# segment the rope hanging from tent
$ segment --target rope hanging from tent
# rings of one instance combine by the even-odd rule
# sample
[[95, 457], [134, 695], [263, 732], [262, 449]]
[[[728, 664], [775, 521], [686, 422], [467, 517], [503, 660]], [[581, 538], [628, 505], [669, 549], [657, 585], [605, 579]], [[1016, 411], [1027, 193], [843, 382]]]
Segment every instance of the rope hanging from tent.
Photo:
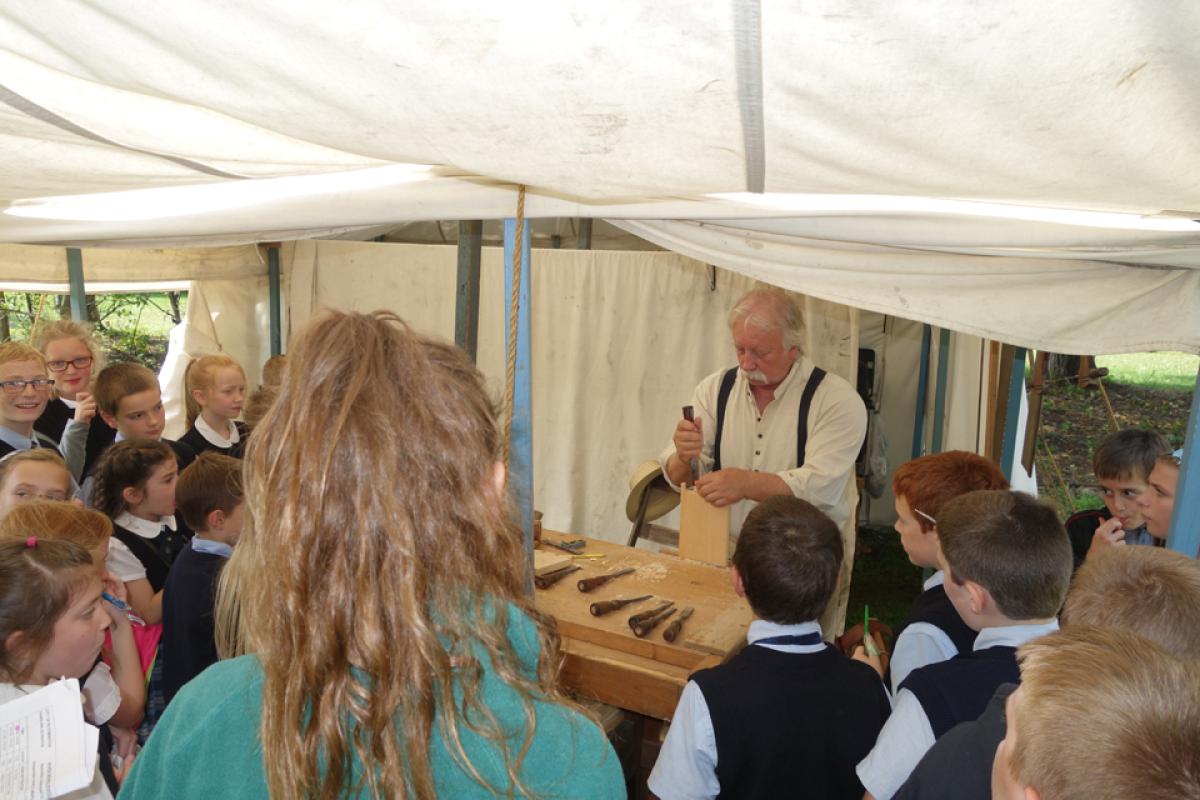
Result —
[[525, 185], [519, 185], [518, 191], [515, 233], [513, 247], [513, 273], [510, 297], [509, 320], [507, 335], [507, 350], [504, 404], [505, 412], [505, 427], [503, 461], [509, 467], [509, 459], [512, 448], [512, 435], [514, 411], [515, 380], [517, 349], [519, 302], [522, 277], [523, 232], [524, 224]]
[[42, 294], [35, 314], [30, 325], [30, 336], [32, 337], [37, 331], [46, 301], [47, 295]]

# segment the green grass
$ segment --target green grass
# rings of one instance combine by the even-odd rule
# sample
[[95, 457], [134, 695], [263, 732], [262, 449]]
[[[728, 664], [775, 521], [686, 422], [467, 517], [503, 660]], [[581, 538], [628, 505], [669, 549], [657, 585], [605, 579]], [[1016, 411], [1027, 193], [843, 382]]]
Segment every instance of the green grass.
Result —
[[921, 570], [909, 561], [900, 544], [900, 537], [890, 528], [861, 526], [859, 530], [858, 546], [852, 574], [846, 621], [847, 628], [862, 621], [864, 603], [870, 606], [870, 616], [895, 628], [899, 626], [908, 615], [912, 602], [921, 591]]
[[1097, 366], [1109, 368], [1109, 379], [1116, 382], [1150, 388], [1191, 391], [1196, 383], [1197, 372], [1200, 367], [1200, 356], [1179, 352], [1156, 352], [1148, 353], [1096, 356]]

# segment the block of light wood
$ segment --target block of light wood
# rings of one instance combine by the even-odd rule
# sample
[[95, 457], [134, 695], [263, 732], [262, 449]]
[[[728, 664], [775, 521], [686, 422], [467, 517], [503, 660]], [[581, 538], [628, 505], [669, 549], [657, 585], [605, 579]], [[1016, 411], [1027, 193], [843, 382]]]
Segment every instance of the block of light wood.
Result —
[[680, 557], [724, 567], [728, 564], [730, 507], [717, 507], [704, 500], [695, 489], [686, 487], [681, 490], [679, 548]]
[[[691, 670], [740, 648], [753, 615], [747, 603], [733, 591], [728, 569], [608, 542], [586, 538], [585, 553], [598, 554], [604, 558], [574, 561], [583, 569], [547, 589], [534, 592], [538, 609], [556, 618], [560, 635], [670, 666]], [[678, 613], [690, 606], [695, 612], [684, 624], [680, 635], [673, 644], [664, 640], [662, 634], [674, 617], [667, 619], [643, 639], [633, 635], [628, 624], [629, 616], [653, 607], [666, 600], [674, 600]], [[648, 594], [654, 597], [600, 617], [591, 616], [588, 606], [597, 601], [634, 597]], [[581, 594], [576, 585], [579, 579], [607, 574], [629, 566], [636, 571], [612, 581], [592, 592]], [[577, 538], [546, 531], [542, 538]]]
[[572, 556], [564, 552], [553, 552], [539, 549], [535, 549], [533, 554], [534, 556], [534, 573], [536, 577], [563, 567], [568, 566], [572, 563]]

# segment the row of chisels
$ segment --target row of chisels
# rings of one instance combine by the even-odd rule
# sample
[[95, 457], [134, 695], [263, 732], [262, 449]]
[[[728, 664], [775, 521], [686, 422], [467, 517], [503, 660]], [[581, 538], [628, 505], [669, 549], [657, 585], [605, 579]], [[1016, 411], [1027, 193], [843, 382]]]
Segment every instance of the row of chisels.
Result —
[[[677, 612], [674, 601], [667, 601], [654, 608], [635, 614], [629, 618], [628, 623], [633, 633], [640, 638], [644, 638], [659, 625]], [[588, 609], [593, 616], [602, 616], [632, 604], [650, 599], [654, 595], [644, 595], [638, 597], [620, 598], [592, 603]], [[576, 584], [580, 592], [590, 592], [621, 576], [635, 572], [635, 567], [629, 567], [609, 573], [580, 580]], [[569, 565], [533, 578], [538, 589], [546, 589], [554, 585], [567, 576], [581, 569], [578, 565]], [[674, 642], [678, 636], [684, 623], [695, 611], [689, 606], [664, 630], [664, 640]]]

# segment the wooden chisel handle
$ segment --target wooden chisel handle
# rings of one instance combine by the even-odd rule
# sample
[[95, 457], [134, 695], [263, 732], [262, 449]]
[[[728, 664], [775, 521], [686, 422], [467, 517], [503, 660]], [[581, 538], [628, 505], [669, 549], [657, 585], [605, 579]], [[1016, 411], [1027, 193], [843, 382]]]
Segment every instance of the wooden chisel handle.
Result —
[[633, 628], [633, 632], [638, 638], [643, 638], [653, 630], [660, 623], [674, 614], [678, 609], [674, 608], [670, 608], [657, 615], [637, 624]]
[[643, 601], [652, 597], [652, 594], [639, 597], [631, 598], [621, 598], [593, 603], [589, 607], [590, 613], [594, 616], [601, 616], [633, 603]]
[[691, 606], [683, 610], [679, 617], [670, 624], [664, 631], [663, 636], [666, 641], [670, 642], [674, 642], [680, 632], [684, 622], [693, 614], [694, 610]]
[[544, 589], [549, 588], [568, 575], [581, 569], [579, 566], [569, 566], [534, 577], [535, 586], [540, 589]]
[[580, 592], [589, 592], [604, 585], [615, 578], [634, 572], [634, 568], [630, 567], [616, 572], [584, 579], [578, 581], [577, 586]]
[[655, 608], [640, 612], [631, 616], [628, 620], [628, 623], [632, 629], [637, 625], [654, 616], [663, 612], [674, 605], [674, 601], [668, 601]]

